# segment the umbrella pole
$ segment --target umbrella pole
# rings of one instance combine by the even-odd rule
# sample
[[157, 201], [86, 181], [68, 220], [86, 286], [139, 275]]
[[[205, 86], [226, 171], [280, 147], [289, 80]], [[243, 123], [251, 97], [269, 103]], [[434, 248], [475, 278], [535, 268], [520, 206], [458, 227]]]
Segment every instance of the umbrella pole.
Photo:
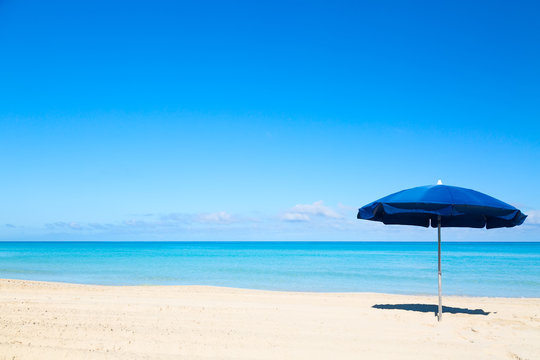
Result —
[[439, 214], [438, 219], [438, 294], [439, 298], [438, 309], [438, 321], [441, 321], [442, 317], [442, 297], [441, 282], [442, 284], [441, 277], [442, 279], [441, 270], [441, 217]]

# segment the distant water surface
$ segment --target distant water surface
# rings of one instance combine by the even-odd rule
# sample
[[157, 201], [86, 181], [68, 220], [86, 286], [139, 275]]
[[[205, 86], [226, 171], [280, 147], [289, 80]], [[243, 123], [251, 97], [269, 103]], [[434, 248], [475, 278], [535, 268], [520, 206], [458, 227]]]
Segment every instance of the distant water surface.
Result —
[[[0, 278], [111, 285], [207, 285], [274, 290], [330, 292], [379, 292], [409, 294], [437, 294], [437, 244], [421, 242], [0, 242]], [[459, 243], [442, 243], [443, 294], [454, 295], [520, 297], [540, 297], [540, 243]]]

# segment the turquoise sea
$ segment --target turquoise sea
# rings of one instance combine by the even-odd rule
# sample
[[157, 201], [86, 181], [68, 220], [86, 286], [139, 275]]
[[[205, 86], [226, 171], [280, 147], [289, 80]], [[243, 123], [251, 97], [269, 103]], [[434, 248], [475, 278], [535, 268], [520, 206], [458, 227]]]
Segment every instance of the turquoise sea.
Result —
[[[208, 285], [271, 290], [332, 292], [378, 292], [412, 294], [437, 294], [437, 243], [415, 242], [0, 242], [0, 278], [111, 285]], [[540, 297], [540, 243], [466, 243], [450, 242], [442, 244], [443, 294], [456, 295], [518, 297]]]

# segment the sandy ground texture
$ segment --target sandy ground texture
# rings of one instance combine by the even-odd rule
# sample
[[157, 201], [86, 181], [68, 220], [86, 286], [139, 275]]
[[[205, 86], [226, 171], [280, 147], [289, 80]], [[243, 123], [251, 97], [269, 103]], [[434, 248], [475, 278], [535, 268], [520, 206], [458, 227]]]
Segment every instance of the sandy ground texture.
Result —
[[540, 359], [540, 299], [446, 297], [443, 321], [438, 323], [434, 314], [436, 297], [392, 295], [367, 293], [300, 293], [247, 290], [198, 286], [153, 286], [123, 287], [79, 285], [12, 280], [0, 280], [0, 359]]

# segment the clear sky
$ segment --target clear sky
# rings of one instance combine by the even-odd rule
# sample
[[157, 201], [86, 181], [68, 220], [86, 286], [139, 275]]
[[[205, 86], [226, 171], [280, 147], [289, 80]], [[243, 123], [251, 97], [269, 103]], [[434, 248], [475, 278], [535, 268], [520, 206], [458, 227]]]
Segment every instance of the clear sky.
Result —
[[0, 1], [0, 240], [435, 240], [435, 231], [385, 225], [355, 220], [357, 208], [392, 192], [441, 180], [446, 184], [473, 188], [515, 205], [531, 216], [520, 228], [493, 230], [445, 229], [446, 240], [540, 240], [540, 6], [538, 2], [460, 1], [455, 2], [411, 1], [300, 2], [286, 1], [213, 2], [141, 1]]

